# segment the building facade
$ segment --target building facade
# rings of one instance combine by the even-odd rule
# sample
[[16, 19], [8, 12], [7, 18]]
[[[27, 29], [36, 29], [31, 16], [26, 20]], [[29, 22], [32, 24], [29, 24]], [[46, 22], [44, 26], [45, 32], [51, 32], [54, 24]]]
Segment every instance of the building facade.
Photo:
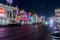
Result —
[[30, 22], [34, 23], [37, 23], [38, 22], [37, 17], [38, 19], [37, 14], [33, 14], [35, 15], [32, 15], [31, 19], [32, 17], [32, 21]]
[[17, 16], [17, 14], [18, 8], [16, 7], [12, 7], [7, 5], [1, 4], [0, 5], [0, 24], [5, 25], [5, 24], [9, 24], [11, 20], [16, 20]]
[[60, 30], [60, 9], [55, 9], [55, 19], [57, 20], [55, 20], [57, 28]]
[[27, 14], [26, 11], [22, 10], [21, 10], [19, 15], [18, 13], [17, 21], [18, 19], [19, 23], [23, 25], [24, 24], [29, 24], [30, 20], [30, 15]]

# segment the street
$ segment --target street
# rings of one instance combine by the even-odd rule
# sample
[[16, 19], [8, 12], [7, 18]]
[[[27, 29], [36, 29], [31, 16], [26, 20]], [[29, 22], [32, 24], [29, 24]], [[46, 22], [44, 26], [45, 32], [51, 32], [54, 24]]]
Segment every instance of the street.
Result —
[[52, 27], [47, 26], [43, 24], [41, 25], [42, 24], [37, 24], [35, 25], [30, 25], [18, 26], [16, 26], [12, 27], [14, 26], [9, 27], [11, 26], [7, 27], [1, 27], [0, 30], [0, 40], [53, 40], [51, 39]]
[[0, 40], [60, 40], [60, 0], [0, 0]]

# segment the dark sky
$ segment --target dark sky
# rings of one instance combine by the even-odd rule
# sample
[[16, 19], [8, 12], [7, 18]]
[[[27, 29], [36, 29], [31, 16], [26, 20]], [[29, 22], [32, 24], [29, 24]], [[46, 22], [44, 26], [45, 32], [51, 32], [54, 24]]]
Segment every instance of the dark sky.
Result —
[[[14, 0], [14, 1], [12, 5], [14, 6], [18, 5], [20, 9], [23, 9], [27, 11], [28, 13], [28, 11], [32, 11], [36, 12], [40, 17], [40, 15], [47, 16], [54, 16], [54, 9], [56, 8], [60, 8], [60, 1], [58, 0]], [[5, 3], [6, 5], [6, 1], [4, 0], [2, 1], [0, 1], [1, 3]]]

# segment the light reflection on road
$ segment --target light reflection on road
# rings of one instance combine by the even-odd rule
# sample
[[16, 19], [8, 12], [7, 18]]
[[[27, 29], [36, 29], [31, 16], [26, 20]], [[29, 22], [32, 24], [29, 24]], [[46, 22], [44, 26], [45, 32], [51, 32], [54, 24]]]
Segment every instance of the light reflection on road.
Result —
[[42, 25], [43, 26], [39, 25], [26, 25], [24, 26], [12, 27], [4, 27], [0, 28], [0, 39], [7, 40], [23, 40], [21, 39], [25, 40], [29, 40], [27, 39], [33, 40], [34, 39], [35, 40], [40, 39], [44, 39], [45, 36], [46, 38], [46, 36], [49, 32], [50, 28], [48, 26]]

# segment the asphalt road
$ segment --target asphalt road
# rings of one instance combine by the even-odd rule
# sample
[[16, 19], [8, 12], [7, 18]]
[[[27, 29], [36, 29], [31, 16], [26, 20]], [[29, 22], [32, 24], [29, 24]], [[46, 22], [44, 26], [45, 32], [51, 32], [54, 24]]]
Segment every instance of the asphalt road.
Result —
[[[29, 25], [19, 26], [15, 26], [3, 27], [0, 28], [0, 40], [47, 40], [51, 40], [51, 36], [52, 27], [47, 26], [42, 24], [43, 25], [40, 24], [36, 25], [38, 24], [34, 25]], [[49, 38], [50, 38], [50, 39], [49, 39]]]

